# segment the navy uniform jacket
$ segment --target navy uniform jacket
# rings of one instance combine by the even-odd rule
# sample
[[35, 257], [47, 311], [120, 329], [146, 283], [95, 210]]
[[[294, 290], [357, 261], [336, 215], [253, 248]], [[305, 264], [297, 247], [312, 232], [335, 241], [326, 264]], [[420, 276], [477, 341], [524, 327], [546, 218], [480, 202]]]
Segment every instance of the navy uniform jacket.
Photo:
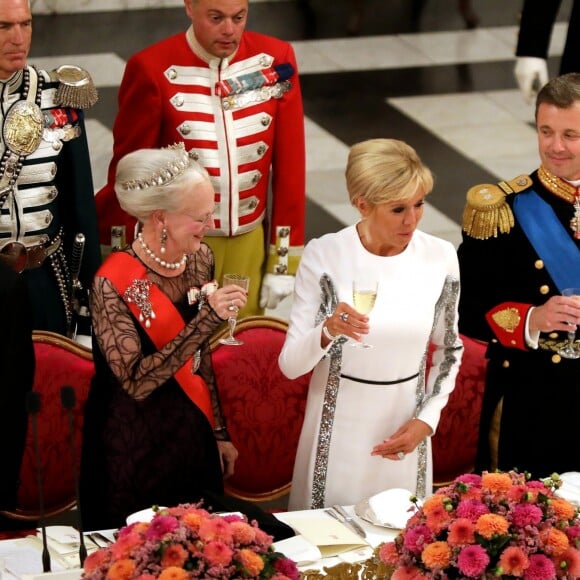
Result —
[[[503, 397], [503, 413], [501, 419], [499, 447], [499, 468], [505, 470], [516, 468], [530, 471], [536, 477], [547, 476], [553, 472], [580, 471], [580, 455], [569, 451], [580, 448], [580, 430], [576, 428], [580, 399], [580, 360], [564, 359], [555, 352], [567, 337], [562, 333], [542, 334], [540, 348], [534, 350], [526, 347], [523, 336], [526, 315], [531, 305], [541, 305], [550, 297], [561, 293], [515, 218], [515, 223], [508, 233], [499, 233], [486, 239], [478, 239], [464, 232], [463, 241], [458, 250], [461, 278], [461, 296], [459, 308], [459, 328], [462, 333], [489, 343], [487, 354], [489, 361], [481, 422], [478, 469], [488, 469], [490, 465], [488, 435], [491, 418], [499, 400]], [[517, 196], [532, 188], [549, 204], [571, 237], [570, 220], [573, 214], [573, 204], [550, 192], [539, 180], [537, 171], [530, 176], [523, 176], [502, 186], [522, 191], [509, 193], [504, 200], [511, 209]], [[498, 186], [490, 185], [484, 186], [497, 193]], [[576, 247], [580, 248], [580, 242], [575, 240]]]
[[[89, 288], [100, 261], [93, 184], [82, 109], [60, 104], [58, 91], [61, 84], [54, 74], [39, 70], [39, 92], [36, 102], [41, 108], [43, 119], [42, 139], [35, 150], [23, 158], [21, 170], [14, 189], [2, 205], [0, 216], [0, 252], [9, 242], [19, 242], [28, 248], [40, 244], [50, 245], [60, 233], [62, 241], [61, 249], [36, 268], [27, 269], [21, 273], [27, 284], [33, 312], [33, 328], [67, 334], [70, 315], [67, 311], [71, 290], [70, 268], [73, 241], [77, 233], [84, 233], [86, 240], [80, 278], [84, 288]], [[0, 84], [2, 89], [2, 120], [5, 125], [12, 106], [26, 97], [27, 75], [34, 74], [28, 66]], [[7, 152], [4, 138], [0, 144], [0, 150], [3, 155]]]

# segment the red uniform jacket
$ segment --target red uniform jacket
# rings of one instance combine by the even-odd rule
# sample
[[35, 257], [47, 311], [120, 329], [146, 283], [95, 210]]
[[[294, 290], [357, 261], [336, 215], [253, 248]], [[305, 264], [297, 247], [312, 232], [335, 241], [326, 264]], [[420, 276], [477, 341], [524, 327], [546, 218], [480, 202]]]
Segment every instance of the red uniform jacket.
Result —
[[[114, 127], [114, 154], [109, 169], [107, 185], [96, 196], [101, 243], [111, 244], [111, 227], [125, 225], [127, 241], [132, 240], [135, 221], [120, 209], [113, 189], [117, 162], [124, 155], [137, 149], [160, 147], [183, 141], [187, 150], [209, 171], [216, 194], [216, 230], [208, 234], [230, 237], [245, 233], [260, 225], [267, 214], [269, 176], [272, 167], [272, 205], [269, 217], [272, 236], [268, 271], [275, 271], [277, 246], [290, 246], [282, 252], [290, 258], [288, 274], [297, 263], [304, 241], [305, 179], [304, 123], [302, 102], [293, 48], [286, 42], [253, 32], [244, 32], [239, 48], [230, 60], [217, 58], [206, 53], [197, 42], [191, 28], [186, 32], [173, 36], [143, 50], [128, 61], [119, 93], [119, 110]], [[289, 62], [295, 70], [288, 82], [252, 90], [222, 100], [215, 92], [215, 83]], [[285, 239], [280, 244], [280, 231]], [[289, 240], [285, 233], [289, 227]]]

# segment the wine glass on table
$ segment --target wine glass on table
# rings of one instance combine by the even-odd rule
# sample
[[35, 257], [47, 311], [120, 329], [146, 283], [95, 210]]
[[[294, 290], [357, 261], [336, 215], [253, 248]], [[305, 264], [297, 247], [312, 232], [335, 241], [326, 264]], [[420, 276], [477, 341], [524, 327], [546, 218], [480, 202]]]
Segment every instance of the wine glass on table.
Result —
[[[235, 338], [234, 334], [237, 322], [238, 307], [232, 304], [230, 308], [232, 313], [228, 318], [228, 323], [229, 333], [227, 337], [219, 340], [220, 344], [236, 346], [245, 344], [242, 340]], [[250, 280], [249, 276], [238, 274], [223, 274], [222, 287], [233, 284], [239, 286], [247, 292], [249, 288], [249, 284]]]
[[[580, 358], [580, 349], [575, 347], [576, 329], [576, 325], [572, 325], [568, 333], [568, 338], [565, 346], [559, 349], [558, 352], [562, 357], [570, 359], [576, 359]], [[562, 295], [575, 298], [580, 303], [580, 288], [567, 288], [562, 290]]]
[[[367, 316], [372, 310], [375, 304], [378, 290], [378, 281], [373, 278], [358, 277], [360, 278], [353, 280], [352, 287], [354, 308], [360, 313]], [[351, 342], [351, 346], [358, 348], [372, 348], [372, 345], [364, 342]]]

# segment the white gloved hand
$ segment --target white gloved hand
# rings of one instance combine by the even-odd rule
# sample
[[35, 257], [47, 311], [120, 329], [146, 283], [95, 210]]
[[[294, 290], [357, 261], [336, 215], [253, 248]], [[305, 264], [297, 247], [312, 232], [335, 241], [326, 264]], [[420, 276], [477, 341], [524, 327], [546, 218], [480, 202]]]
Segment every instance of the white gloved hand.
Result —
[[548, 82], [548, 75], [547, 60], [536, 57], [517, 57], [514, 73], [516, 79], [523, 97], [528, 104], [533, 103], [539, 90]]
[[260, 307], [271, 309], [276, 308], [280, 301], [289, 295], [293, 292], [295, 277], [290, 275], [265, 274], [262, 282], [260, 294]]

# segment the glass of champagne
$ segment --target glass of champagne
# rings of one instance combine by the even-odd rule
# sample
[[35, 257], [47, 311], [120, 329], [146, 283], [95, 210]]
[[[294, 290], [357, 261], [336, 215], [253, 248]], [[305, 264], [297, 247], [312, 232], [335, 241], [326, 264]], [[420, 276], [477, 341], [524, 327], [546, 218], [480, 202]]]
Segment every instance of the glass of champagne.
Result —
[[[352, 286], [353, 296], [353, 304], [355, 309], [360, 313], [367, 316], [373, 308], [376, 300], [378, 289], [378, 281], [375, 279], [358, 278], [358, 279], [353, 280]], [[358, 348], [373, 348], [370, 344], [364, 342], [351, 342], [352, 346]]]
[[[234, 346], [243, 345], [243, 341], [234, 337], [234, 334], [237, 322], [238, 307], [232, 305], [231, 309], [232, 313], [228, 318], [229, 333], [227, 337], [219, 340], [221, 344]], [[249, 284], [250, 280], [249, 276], [238, 274], [223, 274], [222, 287], [233, 284], [239, 286], [247, 292], [249, 288]]]
[[[568, 332], [568, 339], [566, 345], [558, 350], [558, 354], [565, 358], [572, 359], [576, 359], [580, 358], [580, 349], [575, 347], [576, 329], [576, 325], [571, 325], [571, 328]], [[562, 295], [575, 298], [580, 303], [580, 288], [567, 288], [562, 290]]]

